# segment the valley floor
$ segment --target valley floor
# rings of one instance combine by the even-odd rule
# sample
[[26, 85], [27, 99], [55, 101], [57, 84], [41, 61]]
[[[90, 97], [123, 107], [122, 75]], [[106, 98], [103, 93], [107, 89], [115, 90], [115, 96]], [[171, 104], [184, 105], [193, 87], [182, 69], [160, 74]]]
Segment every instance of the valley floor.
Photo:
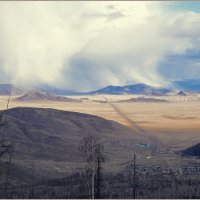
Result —
[[[9, 106], [10, 108], [15, 107], [28, 107], [51, 108], [68, 111], [72, 111], [100, 116], [106, 119], [115, 121], [135, 130], [139, 128], [143, 131], [148, 133], [151, 138], [156, 138], [159, 144], [159, 156], [148, 159], [141, 159], [137, 162], [141, 162], [140, 164], [146, 164], [148, 163], [166, 165], [166, 163], [172, 167], [178, 168], [184, 165], [192, 163], [200, 163], [198, 159], [193, 158], [181, 157], [177, 152], [190, 146], [200, 142], [200, 122], [199, 124], [200, 116], [199, 96], [181, 97], [177, 96], [161, 97], [155, 97], [160, 98], [170, 101], [167, 103], [126, 103], [128, 102], [120, 103], [116, 101], [139, 97], [135, 95], [94, 95], [90, 96], [80, 96], [72, 97], [84, 100], [81, 103], [77, 102], [66, 102], [44, 101], [22, 101], [24, 102], [14, 101], [14, 97], [12, 97]], [[7, 102], [7, 97], [0, 97], [0, 108], [5, 109]], [[114, 107], [109, 103], [110, 101], [114, 106]], [[125, 134], [123, 138], [127, 138]], [[118, 166], [117, 162], [114, 166]], [[67, 169], [62, 172], [66, 172]], [[120, 168], [121, 166], [115, 167]]]

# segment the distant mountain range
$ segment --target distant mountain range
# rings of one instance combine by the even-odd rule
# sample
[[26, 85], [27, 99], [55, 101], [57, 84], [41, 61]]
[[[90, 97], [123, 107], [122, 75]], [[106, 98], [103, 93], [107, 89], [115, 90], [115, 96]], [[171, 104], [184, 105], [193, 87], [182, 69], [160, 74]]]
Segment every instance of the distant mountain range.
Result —
[[129, 85], [123, 86], [108, 86], [102, 89], [90, 92], [87, 94], [115, 94], [113, 95], [122, 94], [134, 94], [151, 95], [156, 95], [154, 96], [160, 95], [164, 95], [172, 91], [173, 90], [171, 90], [167, 88], [161, 88], [149, 86], [150, 85], [140, 83], [140, 84]]
[[[112, 94], [114, 95], [129, 94], [150, 95], [155, 96], [166, 95], [171, 92], [180, 91], [181, 89], [181, 93], [177, 95], [184, 95], [186, 90], [186, 92], [200, 92], [200, 80], [184, 80], [180, 81], [174, 81], [172, 82], [172, 86], [170, 88], [164, 87], [155, 87], [145, 84], [141, 83], [129, 85], [121, 86], [113, 86], [111, 85], [101, 89], [89, 92], [78, 92], [70, 90], [59, 88], [54, 87], [52, 86], [42, 85], [35, 89], [38, 91], [51, 93], [57, 95], [75, 96], [76, 95], [85, 95], [106, 94]], [[22, 95], [31, 91], [17, 87], [16, 87], [10, 84], [0, 84], [0, 95], [8, 95], [10, 90], [12, 91], [12, 95]]]
[[200, 92], [200, 80], [184, 80], [180, 81], [174, 81], [172, 82], [172, 86], [170, 88], [162, 87], [155, 87], [142, 83], [135, 84], [122, 86], [113, 86], [111, 85], [101, 89], [89, 92], [74, 92], [69, 90], [61, 89], [49, 86], [44, 89], [40, 88], [44, 91], [50, 92], [59, 95], [83, 95], [102, 94], [111, 94], [115, 95], [126, 94], [137, 94], [158, 96], [161, 95], [165, 95], [176, 90], [180, 90], [190, 92]]

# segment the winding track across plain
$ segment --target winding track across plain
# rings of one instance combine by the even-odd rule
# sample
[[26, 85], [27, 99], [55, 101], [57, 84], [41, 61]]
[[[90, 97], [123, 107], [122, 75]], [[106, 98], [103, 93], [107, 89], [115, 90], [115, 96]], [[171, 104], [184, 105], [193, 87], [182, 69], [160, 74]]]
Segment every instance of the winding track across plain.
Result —
[[145, 130], [138, 126], [138, 124], [130, 118], [116, 105], [107, 98], [105, 97], [103, 97], [110, 106], [122, 117], [133, 126], [129, 127], [134, 130], [136, 133], [148, 138], [152, 141], [152, 143], [151, 156], [155, 156], [155, 157], [160, 159], [162, 161], [170, 168], [170, 164], [164, 159], [159, 156], [160, 155], [161, 147], [161, 141], [156, 138], [148, 134]]

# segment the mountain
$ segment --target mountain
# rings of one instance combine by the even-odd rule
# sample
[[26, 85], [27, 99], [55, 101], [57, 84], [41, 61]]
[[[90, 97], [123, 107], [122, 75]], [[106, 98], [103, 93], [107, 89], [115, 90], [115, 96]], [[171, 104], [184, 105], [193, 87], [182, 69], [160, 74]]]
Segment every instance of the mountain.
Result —
[[27, 90], [19, 88], [14, 86], [15, 85], [9, 84], [0, 84], [0, 95], [9, 95], [10, 91], [11, 93], [11, 95], [17, 95], [15, 96], [20, 95], [21, 95], [27, 92], [25, 91]]
[[173, 81], [173, 83], [174, 87], [180, 90], [188, 91], [199, 92], [200, 92], [200, 80], [193, 80], [189, 79], [187, 80]]
[[70, 98], [62, 96], [57, 96], [57, 95], [44, 92], [32, 91], [27, 93], [22, 96], [18, 97], [13, 100], [18, 101], [55, 101], [72, 102], [81, 102], [81, 100], [79, 99]]
[[137, 97], [139, 98], [129, 98], [131, 99], [116, 101], [119, 102], [137, 102], [152, 103], [168, 103], [169, 101], [163, 99], [149, 98], [141, 97]]
[[187, 96], [185, 92], [181, 91], [180, 90], [177, 94], [177, 95], [182, 96]]
[[182, 151], [182, 155], [187, 156], [200, 156], [200, 143], [197, 144]]
[[165, 95], [170, 92], [171, 92], [171, 90], [166, 88], [153, 87], [146, 84], [144, 84], [140, 83], [140, 84], [131, 85], [121, 86], [109, 86], [102, 89], [90, 92], [87, 94], [115, 94], [113, 95], [122, 94], [135, 94], [152, 95]]

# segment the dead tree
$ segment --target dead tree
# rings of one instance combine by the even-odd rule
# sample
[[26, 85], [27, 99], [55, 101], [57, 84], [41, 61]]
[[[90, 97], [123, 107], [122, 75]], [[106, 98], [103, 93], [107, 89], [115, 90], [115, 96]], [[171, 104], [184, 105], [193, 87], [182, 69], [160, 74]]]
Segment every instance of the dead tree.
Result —
[[[105, 161], [103, 154], [103, 146], [98, 139], [93, 136], [87, 136], [89, 137], [84, 138], [81, 140], [80, 149], [84, 155], [86, 159], [86, 168], [88, 173], [89, 171], [89, 176], [90, 182], [88, 190], [89, 191], [89, 195], [91, 199], [100, 198], [101, 188], [101, 163]], [[97, 181], [97, 184], [95, 184], [95, 183], [95, 176]]]
[[129, 169], [128, 169], [131, 175], [130, 178], [131, 176], [131, 189], [132, 187], [131, 197], [132, 199], [136, 199], [136, 195], [137, 183], [137, 179], [136, 164], [136, 155], [134, 154], [133, 160], [133, 164], [132, 162]]
[[7, 163], [6, 177], [4, 187], [4, 192], [6, 196], [8, 196], [7, 191], [8, 184], [9, 182], [10, 170], [12, 158], [13, 152], [13, 148], [11, 144], [7, 147], [9, 148], [7, 150], [9, 157], [9, 159]]
[[35, 181], [34, 178], [35, 178], [34, 174], [35, 176], [34, 172], [35, 174], [35, 165], [33, 159], [31, 165], [30, 171], [31, 169], [31, 185], [30, 198], [33, 199], [34, 197], [34, 189], [35, 183], [34, 185]]
[[98, 144], [97, 147], [97, 193], [96, 198], [99, 199], [101, 198], [101, 189], [102, 173], [102, 163], [105, 162], [105, 158], [103, 154], [104, 148], [102, 144]]
[[5, 178], [4, 191], [6, 198], [7, 196], [7, 189], [9, 178], [10, 169], [12, 156], [13, 152], [13, 147], [11, 143], [7, 140], [6, 141], [5, 134], [5, 127], [7, 124], [7, 118], [6, 113], [9, 107], [10, 98], [11, 94], [11, 87], [10, 89], [6, 106], [6, 109], [0, 112], [0, 161], [3, 157], [4, 156], [8, 156], [7, 167], [5, 175]]

